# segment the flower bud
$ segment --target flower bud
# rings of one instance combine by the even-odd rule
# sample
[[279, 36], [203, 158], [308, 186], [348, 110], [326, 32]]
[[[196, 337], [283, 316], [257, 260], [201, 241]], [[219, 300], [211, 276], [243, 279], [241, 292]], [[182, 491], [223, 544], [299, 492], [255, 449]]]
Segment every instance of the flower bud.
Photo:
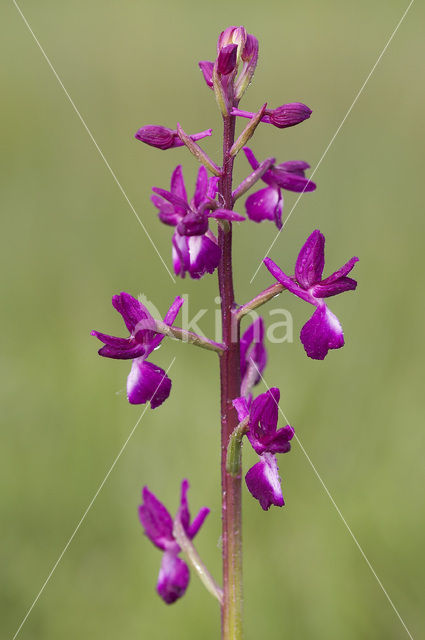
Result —
[[[181, 146], [181, 142], [176, 133], [176, 132], [166, 127], [154, 125], [146, 125], [138, 130], [135, 135], [135, 138], [149, 145], [159, 149], [165, 150], [174, 147], [172, 146]], [[179, 144], [175, 145], [176, 137]]]
[[279, 128], [285, 128], [297, 125], [310, 117], [312, 112], [304, 103], [288, 103], [280, 106], [273, 110], [267, 110], [266, 115], [269, 119], [270, 123]]
[[237, 52], [238, 46], [235, 44], [230, 44], [223, 47], [220, 51], [217, 60], [217, 69], [219, 74], [223, 75], [227, 75], [233, 72], [236, 67], [237, 61]]
[[[177, 131], [158, 125], [145, 125], [136, 132], [135, 138], [149, 145], [162, 150], [166, 150], [172, 148], [180, 147], [184, 145], [183, 141], [181, 140]], [[192, 142], [212, 135], [212, 128], [198, 133], [188, 136]]]

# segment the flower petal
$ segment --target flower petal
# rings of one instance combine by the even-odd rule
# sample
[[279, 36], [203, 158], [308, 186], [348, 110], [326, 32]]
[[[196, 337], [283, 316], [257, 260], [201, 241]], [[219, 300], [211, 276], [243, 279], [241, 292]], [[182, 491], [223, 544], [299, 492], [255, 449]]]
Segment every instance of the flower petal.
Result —
[[243, 147], [243, 150], [249, 163], [254, 170], [258, 168], [259, 167], [259, 163], [255, 157], [255, 156], [251, 149], [247, 147]]
[[210, 212], [207, 216], [217, 219], [223, 219], [231, 221], [238, 221], [236, 222], [244, 221], [246, 218], [232, 210], [223, 209], [219, 208]]
[[161, 221], [165, 224], [171, 226], [176, 226], [181, 218], [181, 213], [176, 211], [175, 207], [169, 202], [165, 200], [161, 197], [155, 193], [151, 196], [151, 200], [154, 206], [158, 208], [158, 215]]
[[143, 504], [139, 506], [139, 518], [147, 536], [155, 546], [163, 550], [176, 543], [173, 536], [173, 521], [168, 511], [165, 507], [145, 485], [142, 492]]
[[186, 590], [190, 580], [190, 575], [189, 570], [185, 562], [178, 557], [175, 553], [169, 552], [165, 552], [163, 555], [157, 583], [157, 592], [166, 604], [171, 604], [183, 596]]
[[245, 477], [246, 483], [249, 490], [253, 497], [258, 499], [263, 510], [268, 510], [272, 504], [280, 507], [285, 505], [282, 493], [276, 458], [273, 454], [265, 453], [260, 457], [260, 461], [249, 470]]
[[271, 436], [268, 441], [263, 440], [264, 450], [265, 451], [275, 454], [280, 453], [286, 453], [290, 451], [291, 447], [290, 441], [294, 435], [294, 430], [289, 424], [275, 431], [277, 432]]
[[[146, 349], [144, 345], [138, 343], [134, 340], [130, 338], [126, 339], [118, 338], [113, 339], [118, 342], [115, 344], [111, 344], [113, 337], [96, 331], [90, 333], [106, 344], [98, 350], [98, 354], [104, 357], [116, 359], [133, 359], [141, 356], [146, 353]], [[123, 346], [119, 346], [118, 341], [123, 341]], [[126, 344], [124, 347], [124, 340]]]
[[250, 411], [250, 417], [249, 421], [250, 429], [248, 433], [248, 438], [251, 434], [261, 441], [264, 437], [268, 437], [275, 433], [278, 420], [278, 405], [280, 398], [280, 390], [277, 388], [271, 388], [266, 392], [258, 396], [253, 402]]
[[208, 184], [208, 176], [207, 169], [202, 165], [199, 169], [194, 194], [193, 203], [196, 209], [198, 208], [206, 196]]
[[278, 267], [274, 261], [267, 257], [263, 261], [266, 267], [272, 275], [292, 293], [304, 300], [312, 304], [316, 304], [315, 300], [311, 294], [304, 290], [297, 284]]
[[245, 203], [247, 214], [250, 219], [258, 223], [264, 220], [270, 220], [275, 221], [278, 228], [281, 228], [282, 198], [280, 189], [275, 184], [255, 192], [248, 197]]
[[219, 263], [221, 255], [221, 251], [212, 233], [208, 232], [200, 236], [191, 236], [187, 238], [188, 248], [190, 260], [189, 272], [192, 278], [197, 279], [201, 278], [206, 273], [213, 273]]
[[323, 304], [318, 308], [310, 319], [303, 327], [300, 334], [301, 341], [308, 356], [313, 359], [323, 360], [330, 349], [337, 349], [344, 346], [344, 337], [342, 328], [337, 317]]
[[351, 278], [346, 277], [342, 277], [332, 283], [327, 284], [320, 283], [312, 288], [312, 294], [317, 298], [324, 298], [333, 296], [349, 290], [355, 290], [357, 286], [357, 281]]
[[203, 524], [210, 511], [209, 507], [202, 507], [197, 515], [189, 526], [188, 531], [187, 529], [187, 534], [190, 539], [194, 538]]
[[347, 276], [347, 274], [351, 272], [356, 263], [360, 259], [357, 257], [353, 257], [338, 270], [329, 276], [319, 284], [324, 285], [330, 284], [335, 282], [339, 279], [343, 277]]
[[127, 379], [127, 395], [128, 399], [131, 404], [143, 404], [149, 401], [152, 409], [156, 408], [162, 404], [168, 397], [170, 393], [172, 384], [170, 380], [163, 369], [141, 358], [133, 360], [131, 371]]
[[186, 190], [182, 170], [182, 166], [178, 165], [174, 170], [171, 177], [171, 190], [172, 194], [176, 196], [180, 199], [186, 203], [188, 202]]
[[190, 263], [190, 259], [188, 245], [188, 238], [179, 234], [175, 231], [172, 238], [172, 249], [173, 265], [175, 273], [183, 278], [185, 277], [186, 272], [189, 268]]
[[296, 262], [295, 271], [295, 276], [298, 282], [304, 289], [308, 289], [314, 284], [320, 282], [322, 275], [325, 261], [324, 254], [325, 239], [323, 234], [319, 230], [315, 230], [307, 239], [300, 251]]
[[127, 328], [132, 335], [137, 324], [144, 320], [152, 320], [152, 317], [144, 306], [135, 298], [126, 292], [122, 292], [119, 294], [113, 296], [112, 301], [114, 307], [122, 316]]
[[213, 88], [213, 73], [214, 63], [209, 61], [200, 61], [198, 64], [203, 74], [206, 84], [211, 88]]
[[273, 177], [273, 181], [282, 188], [291, 191], [299, 193], [310, 192], [316, 190], [316, 184], [298, 173], [283, 170], [278, 167], [269, 170]]
[[249, 406], [246, 398], [244, 397], [240, 397], [233, 400], [232, 403], [237, 412], [239, 421], [242, 422], [249, 416]]

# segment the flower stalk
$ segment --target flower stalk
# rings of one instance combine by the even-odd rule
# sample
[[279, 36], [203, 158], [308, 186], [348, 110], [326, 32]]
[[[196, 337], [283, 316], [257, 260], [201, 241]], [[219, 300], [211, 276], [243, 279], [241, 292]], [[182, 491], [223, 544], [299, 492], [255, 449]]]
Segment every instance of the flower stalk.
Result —
[[[221, 249], [221, 257], [218, 269], [219, 290], [221, 302], [222, 338], [225, 350], [220, 360], [221, 418], [221, 468], [222, 490], [222, 543], [223, 583], [222, 628], [222, 640], [242, 640], [242, 545], [241, 496], [241, 473], [232, 476], [226, 469], [228, 443], [232, 434], [239, 424], [238, 416], [232, 404], [233, 399], [239, 395], [241, 382], [240, 373], [240, 358], [239, 325], [235, 312], [232, 264], [232, 229], [229, 223], [229, 230], [219, 229], [219, 245]], [[232, 180], [234, 158], [229, 153], [234, 142], [235, 128], [235, 116], [224, 116], [223, 153], [223, 174], [219, 184], [219, 188], [224, 200], [224, 206], [228, 209], [233, 209]]]
[[192, 332], [187, 331], [178, 327], [166, 325], [164, 322], [156, 321], [155, 328], [155, 332], [183, 342], [192, 344], [199, 347], [209, 350], [214, 351], [220, 355], [224, 352], [225, 346], [221, 343], [217, 343]]

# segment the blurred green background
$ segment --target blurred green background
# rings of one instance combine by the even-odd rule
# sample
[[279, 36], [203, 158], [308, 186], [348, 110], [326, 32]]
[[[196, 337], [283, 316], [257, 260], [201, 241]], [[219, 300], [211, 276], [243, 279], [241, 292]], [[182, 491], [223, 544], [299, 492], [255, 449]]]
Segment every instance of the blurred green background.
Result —
[[[111, 295], [122, 290], [148, 296], [163, 313], [177, 293], [188, 293], [191, 314], [201, 307], [211, 311], [201, 324], [206, 334], [214, 328], [216, 276], [173, 284], [11, 1], [1, 6], [2, 164], [2, 301], [1, 416], [1, 636], [11, 639], [144, 407], [129, 406], [124, 395], [128, 363], [99, 359], [91, 328], [122, 334], [122, 323], [110, 304]], [[423, 114], [424, 6], [416, 1], [317, 173], [318, 191], [303, 197], [270, 255], [290, 272], [301, 243], [316, 226], [327, 235], [327, 273], [357, 254], [358, 291], [332, 300], [331, 307], [343, 323], [347, 345], [321, 362], [308, 360], [298, 340], [272, 348], [265, 380], [281, 387], [283, 409], [415, 639], [423, 636], [424, 550], [424, 313]], [[279, 160], [306, 159], [314, 168], [406, 7], [400, 0], [234, 2], [230, 3], [104, 1], [21, 2], [21, 8], [158, 247], [170, 266], [170, 229], [159, 224], [149, 198], [151, 185], [167, 187], [172, 168], [182, 161], [190, 193], [197, 168], [182, 148], [164, 154], [134, 141], [133, 134], [143, 123], [182, 124], [190, 133], [212, 126], [216, 134], [204, 147], [219, 160], [220, 124], [215, 103], [197, 68], [197, 61], [213, 57], [217, 34], [228, 24], [242, 24], [261, 41], [256, 78], [242, 105], [255, 111], [265, 99], [272, 106], [299, 99], [314, 109], [310, 121], [283, 132], [264, 125], [252, 146], [261, 158], [274, 154]], [[218, 608], [194, 575], [186, 597], [168, 609], [154, 593], [160, 556], [143, 535], [136, 513], [141, 487], [147, 483], [172, 511], [176, 510], [181, 477], [190, 478], [192, 511], [207, 503], [213, 510], [196, 543], [216, 578], [220, 575], [218, 366], [214, 355], [169, 341], [153, 360], [166, 369], [174, 356], [172, 396], [157, 412], [148, 410], [21, 631], [21, 640], [149, 638], [216, 639], [219, 634]], [[300, 448], [295, 445], [290, 455], [279, 458], [287, 507], [264, 513], [244, 489], [245, 597], [246, 638], [401, 639], [408, 637]], [[271, 281], [263, 268], [251, 286], [248, 281], [276, 233], [271, 223], [239, 225], [235, 240], [235, 274], [238, 300], [245, 301]], [[264, 311], [285, 306], [293, 314], [295, 335], [312, 311], [293, 297], [279, 298]], [[241, 157], [236, 176], [242, 179], [248, 163]], [[286, 192], [286, 214], [297, 196]], [[245, 465], [256, 460], [247, 450]]]

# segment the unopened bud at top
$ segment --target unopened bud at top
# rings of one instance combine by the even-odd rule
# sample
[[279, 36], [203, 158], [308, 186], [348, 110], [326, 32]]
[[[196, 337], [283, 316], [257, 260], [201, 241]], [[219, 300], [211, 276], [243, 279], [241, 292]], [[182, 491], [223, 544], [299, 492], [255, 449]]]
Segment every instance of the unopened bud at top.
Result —
[[220, 51], [217, 58], [217, 70], [219, 74], [223, 75], [227, 75], [234, 71], [236, 67], [237, 63], [237, 54], [238, 46], [235, 44], [230, 44], [223, 47]]
[[220, 34], [217, 45], [217, 53], [219, 53], [222, 48], [230, 44], [236, 44], [241, 50], [244, 48], [247, 36], [247, 32], [243, 26], [238, 27], [232, 26], [227, 28]]

